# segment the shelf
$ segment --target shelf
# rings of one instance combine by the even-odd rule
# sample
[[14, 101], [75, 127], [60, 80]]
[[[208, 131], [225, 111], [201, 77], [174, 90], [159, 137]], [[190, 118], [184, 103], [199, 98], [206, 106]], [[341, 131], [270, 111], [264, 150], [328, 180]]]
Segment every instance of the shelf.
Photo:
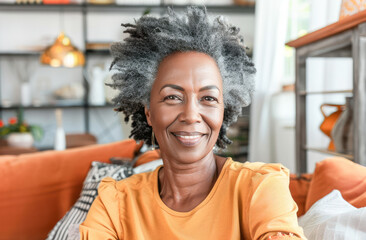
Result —
[[[88, 11], [117, 11], [115, 12], [126, 10], [126, 11], [137, 10], [144, 11], [148, 9], [156, 11], [164, 10], [168, 7], [171, 7], [177, 10], [182, 10], [186, 8], [191, 5], [173, 5], [169, 4], [151, 5], [139, 5], [133, 4], [129, 5], [109, 4], [51, 4], [16, 4], [0, 3], [0, 10], [19, 11], [57, 11], [61, 10], [74, 11], [79, 11], [85, 9]], [[243, 13], [249, 13], [254, 14], [255, 10], [255, 5], [206, 5], [206, 8], [210, 11], [230, 12]]]
[[86, 107], [93, 108], [102, 108], [109, 107], [113, 108], [113, 105], [111, 104], [99, 105], [95, 105], [77, 104], [48, 104], [50, 105], [31, 106], [27, 106], [13, 105], [8, 107], [0, 106], [0, 110], [16, 110], [20, 108], [27, 109], [45, 109], [64, 108], [82, 108]]
[[[111, 43], [87, 43], [86, 47], [85, 54], [96, 54], [109, 55], [110, 53], [109, 47]], [[12, 56], [19, 57], [25, 57], [29, 56], [34, 57], [40, 57], [40, 56], [42, 53], [42, 51], [16, 51], [12, 52], [0, 52], [0, 56], [9, 57], [14, 57]]]
[[32, 52], [28, 51], [30, 52], [24, 51], [25, 52], [21, 51], [23, 52], [0, 52], [0, 56], [5, 56], [9, 57], [14, 56], [21, 56], [19, 57], [30, 56], [39, 57], [41, 54], [42, 53], [37, 51]]
[[67, 105], [62, 105], [50, 104], [52, 105], [48, 105], [32, 106], [27, 106], [13, 105], [8, 107], [0, 106], [0, 109], [3, 110], [15, 110], [20, 108], [27, 109], [45, 109], [62, 108], [81, 108], [85, 106], [86, 105], [79, 104], [71, 105], [73, 104]]
[[348, 159], [352, 160], [354, 159], [353, 155], [345, 154], [340, 153], [332, 151], [328, 151], [327, 149], [316, 148], [308, 147], [303, 148], [306, 150], [318, 152], [332, 155], [337, 156], [343, 157]]
[[88, 54], [108, 55], [110, 55], [110, 47], [112, 43], [113, 42], [90, 42], [86, 43], [86, 48], [85, 53]]
[[351, 93], [352, 95], [353, 91], [354, 90], [340, 90], [338, 91], [299, 91], [299, 95], [303, 96], [307, 95], [318, 94], [336, 94]]
[[85, 52], [85, 54], [87, 54], [100, 55], [111, 56], [110, 50], [108, 49], [102, 49], [94, 50], [88, 49]]
[[77, 11], [75, 12], [82, 10], [83, 6], [84, 5], [78, 4], [51, 4], [53, 5], [47, 4], [16, 4], [4, 3], [0, 3], [0, 9], [1, 11], [5, 10], [10, 11], [57, 11], [62, 10], [73, 11]]

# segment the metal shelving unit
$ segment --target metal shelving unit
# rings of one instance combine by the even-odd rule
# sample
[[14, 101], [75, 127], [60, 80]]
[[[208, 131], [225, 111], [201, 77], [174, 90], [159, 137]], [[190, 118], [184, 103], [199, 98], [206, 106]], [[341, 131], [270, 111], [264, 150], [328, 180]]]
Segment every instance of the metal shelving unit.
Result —
[[[303, 173], [307, 172], [307, 151], [314, 151], [344, 157], [366, 166], [366, 67], [365, 63], [366, 59], [366, 11], [362, 11], [352, 16], [347, 17], [342, 20], [311, 33], [288, 43], [286, 45], [296, 48], [296, 87], [295, 91], [296, 95], [296, 153], [297, 173]], [[354, 133], [353, 145], [354, 150], [352, 155], [347, 155], [329, 151], [325, 149], [313, 148], [307, 147], [308, 140], [306, 135], [307, 131], [306, 126], [306, 100], [309, 95], [316, 94], [340, 94], [338, 93], [352, 94], [355, 103], [353, 115]], [[310, 92], [306, 92], [306, 60], [311, 57], [313, 58], [318, 57], [326, 58], [331, 57], [335, 58], [350, 57], [353, 59], [353, 90], [348, 89], [336, 91]]]

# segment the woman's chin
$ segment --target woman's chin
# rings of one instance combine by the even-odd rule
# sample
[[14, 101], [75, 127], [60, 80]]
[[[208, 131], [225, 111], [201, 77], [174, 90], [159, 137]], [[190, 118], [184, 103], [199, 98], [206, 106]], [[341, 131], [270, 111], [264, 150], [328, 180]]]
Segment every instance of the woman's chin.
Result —
[[165, 157], [167, 161], [174, 161], [178, 163], [185, 164], [189, 164], [197, 162], [211, 155], [213, 156], [213, 150], [204, 149], [194, 148], [188, 148], [186, 149], [171, 149], [170, 148], [168, 152], [165, 152], [162, 148], [161, 150], [161, 154], [163, 159], [163, 161]]

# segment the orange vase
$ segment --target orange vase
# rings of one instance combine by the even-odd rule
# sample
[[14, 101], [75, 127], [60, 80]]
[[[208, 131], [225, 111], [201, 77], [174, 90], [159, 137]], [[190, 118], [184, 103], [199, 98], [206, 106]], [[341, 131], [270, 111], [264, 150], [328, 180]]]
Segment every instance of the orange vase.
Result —
[[[329, 104], [322, 104], [320, 108], [322, 115], [323, 113], [324, 119], [324, 120], [320, 126], [320, 130], [326, 135], [330, 138], [330, 142], [328, 148], [329, 151], [335, 151], [335, 147], [331, 134], [331, 132], [336, 122], [340, 116], [344, 109], [345, 105]], [[327, 116], [324, 111], [324, 107], [336, 107], [337, 109], [336, 111]]]

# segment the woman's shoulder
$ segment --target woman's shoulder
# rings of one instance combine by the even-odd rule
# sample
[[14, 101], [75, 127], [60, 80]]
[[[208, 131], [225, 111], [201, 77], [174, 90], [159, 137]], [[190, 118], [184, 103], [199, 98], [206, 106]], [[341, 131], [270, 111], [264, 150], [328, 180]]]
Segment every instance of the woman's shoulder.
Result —
[[230, 170], [239, 172], [246, 171], [250, 172], [254, 175], [259, 175], [278, 174], [285, 175], [289, 176], [289, 170], [281, 164], [279, 163], [273, 163], [253, 162], [247, 162], [243, 163], [234, 161], [231, 160], [230, 166]]
[[153, 184], [152, 182], [153, 178], [152, 176], [155, 172], [147, 172], [143, 173], [135, 174], [127, 178], [118, 181], [110, 177], [103, 178], [98, 188], [98, 192], [99, 196], [101, 194], [105, 195], [107, 193], [113, 193], [111, 194], [118, 192], [123, 194], [127, 191], [141, 190], [141, 189]]

